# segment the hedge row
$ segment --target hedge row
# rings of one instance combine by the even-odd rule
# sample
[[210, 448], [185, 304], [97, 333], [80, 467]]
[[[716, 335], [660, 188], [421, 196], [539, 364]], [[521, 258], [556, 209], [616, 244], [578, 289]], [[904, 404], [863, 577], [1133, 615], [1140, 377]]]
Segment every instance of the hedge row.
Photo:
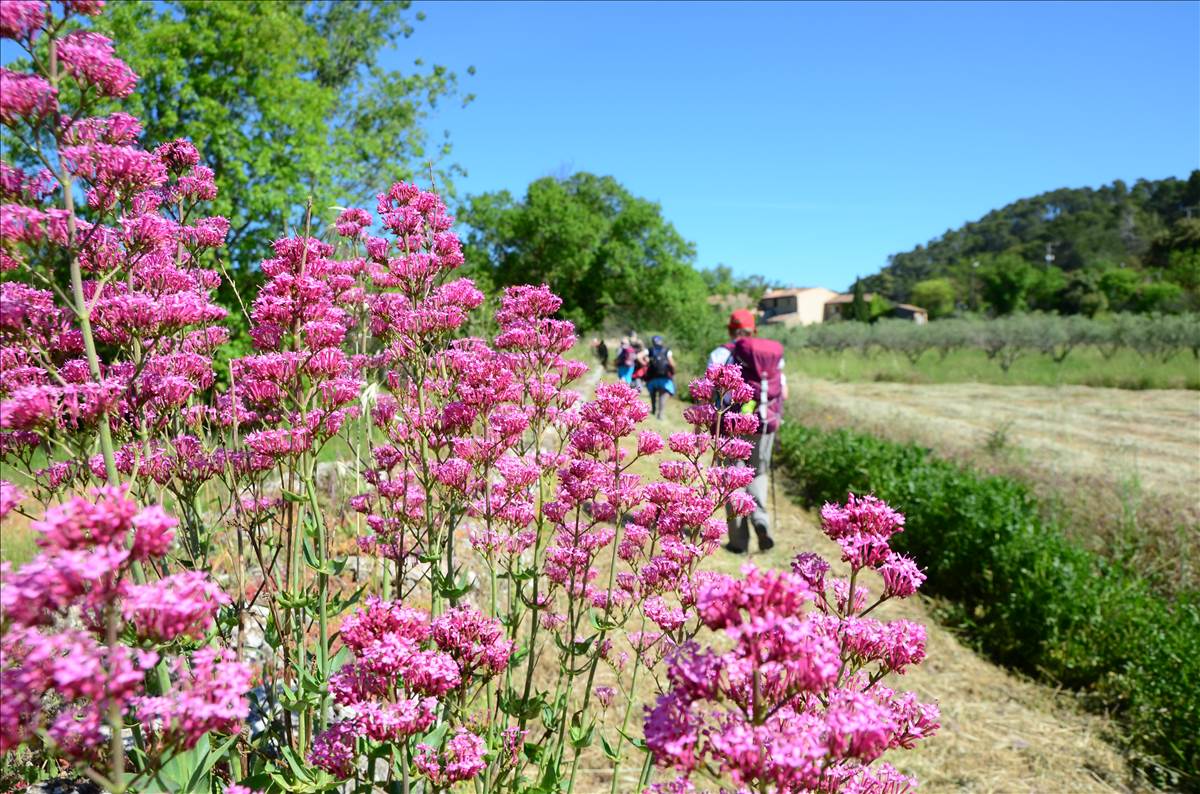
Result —
[[952, 318], [919, 325], [907, 320], [883, 319], [874, 323], [836, 322], [797, 327], [780, 332], [789, 347], [810, 349], [829, 353], [856, 350], [866, 355], [879, 351], [903, 354], [914, 364], [927, 352], [934, 351], [943, 358], [955, 350], [970, 349], [980, 350], [1007, 372], [1016, 359], [1028, 354], [1041, 354], [1060, 364], [1075, 350], [1092, 347], [1108, 360], [1123, 349], [1132, 349], [1148, 360], [1166, 361], [1189, 350], [1195, 358], [1200, 358], [1200, 314], [1170, 315], [1117, 314], [1103, 319], [1038, 313], [1030, 313], [988, 319], [976, 317]]
[[1200, 791], [1200, 594], [1190, 592], [1169, 603], [1154, 593], [1136, 573], [1124, 570], [1073, 544], [1043, 519], [1028, 488], [1012, 479], [984, 475], [932, 456], [926, 450], [844, 430], [831, 432], [790, 424], [781, 430], [779, 459], [811, 504], [844, 499], [847, 492], [874, 493], [907, 515], [906, 529], [894, 544], [928, 570], [924, 591], [950, 600], [951, 619], [983, 651], [1001, 663], [1065, 686], [1087, 691], [1124, 720], [1133, 742], [1165, 764], [1163, 782]]

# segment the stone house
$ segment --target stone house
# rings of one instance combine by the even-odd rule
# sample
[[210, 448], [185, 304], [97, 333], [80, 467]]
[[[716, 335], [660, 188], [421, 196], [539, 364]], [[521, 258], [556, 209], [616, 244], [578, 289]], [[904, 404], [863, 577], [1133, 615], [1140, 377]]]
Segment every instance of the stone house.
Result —
[[819, 287], [770, 290], [765, 293], [758, 304], [763, 323], [780, 324], [790, 327], [796, 325], [806, 325], [823, 322], [825, 318], [825, 305], [831, 299], [838, 296], [837, 292]]

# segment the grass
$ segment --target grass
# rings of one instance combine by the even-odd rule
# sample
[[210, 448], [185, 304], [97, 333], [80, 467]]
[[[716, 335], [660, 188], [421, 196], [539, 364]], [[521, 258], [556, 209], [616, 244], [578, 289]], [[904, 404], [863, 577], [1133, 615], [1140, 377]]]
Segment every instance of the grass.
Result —
[[807, 349], [788, 351], [789, 369], [806, 377], [841, 382], [890, 382], [920, 384], [974, 382], [1001, 385], [1030, 385], [1047, 386], [1078, 385], [1139, 390], [1152, 389], [1179, 389], [1200, 390], [1200, 364], [1191, 354], [1177, 354], [1165, 362], [1146, 358], [1126, 348], [1106, 360], [1098, 351], [1088, 348], [1075, 350], [1060, 364], [1039, 353], [1030, 352], [1019, 357], [1007, 372], [980, 350], [955, 350], [942, 359], [936, 351], [925, 352], [914, 365], [900, 353], [876, 352], [865, 355], [858, 351], [824, 352]]
[[[31, 560], [39, 552], [36, 543], [37, 533], [31, 528], [29, 520], [24, 516], [14, 511], [0, 520], [0, 561], [7, 562], [17, 567]], [[0, 479], [12, 482], [20, 488], [30, 480], [22, 468], [0, 463]]]

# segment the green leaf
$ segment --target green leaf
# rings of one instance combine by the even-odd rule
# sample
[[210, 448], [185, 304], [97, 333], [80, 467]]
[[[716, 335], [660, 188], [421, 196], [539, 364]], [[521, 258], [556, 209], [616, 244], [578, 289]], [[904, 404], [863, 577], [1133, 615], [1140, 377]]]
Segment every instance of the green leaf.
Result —
[[601, 734], [600, 738], [603, 752], [606, 757], [615, 762], [619, 760], [619, 758], [615, 749], [609, 742], [606, 737]]
[[[216, 763], [225, 757], [226, 753], [236, 744], [239, 736], [235, 734], [228, 737], [214, 749], [209, 749], [207, 753], [200, 759], [188, 781], [186, 792], [200, 791], [205, 778]], [[206, 783], [203, 787], [206, 791], [209, 787]]]
[[643, 738], [634, 736], [618, 728], [618, 732], [635, 747], [640, 750], [646, 751], [648, 748]]
[[593, 721], [586, 726], [576, 724], [571, 726], [569, 730], [569, 739], [573, 748], [580, 749], [589, 746], [592, 742], [595, 725]]

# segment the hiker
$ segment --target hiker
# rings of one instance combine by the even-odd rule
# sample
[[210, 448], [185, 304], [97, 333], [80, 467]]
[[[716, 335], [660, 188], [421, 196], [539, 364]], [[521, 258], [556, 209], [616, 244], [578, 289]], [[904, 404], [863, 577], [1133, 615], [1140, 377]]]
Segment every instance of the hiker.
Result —
[[607, 370], [609, 354], [609, 351], [605, 340], [601, 338], [593, 338], [592, 342], [592, 346], [599, 363], [602, 372]]
[[651, 347], [643, 353], [643, 362], [646, 368], [644, 377], [650, 398], [652, 413], [661, 421], [667, 396], [673, 396], [677, 393], [674, 382], [675, 366], [672, 351], [664, 345], [663, 337], [656, 335], [651, 339]]
[[633, 351], [634, 370], [631, 375], [631, 384], [640, 391], [645, 386], [644, 382], [647, 366], [647, 362], [644, 345], [636, 338], [630, 341]]
[[739, 554], [747, 552], [749, 544], [749, 525], [753, 526], [760, 551], [767, 551], [774, 546], [767, 507], [772, 450], [782, 414], [782, 403], [788, 396], [783, 346], [777, 341], [756, 336], [756, 323], [754, 314], [746, 309], [732, 312], [728, 326], [730, 341], [714, 349], [709, 357], [709, 364], [736, 364], [741, 366], [743, 380], [760, 395], [740, 409], [746, 412], [755, 412], [759, 418], [759, 431], [750, 439], [754, 446], [752, 454], [745, 464], [755, 470], [755, 477], [746, 490], [756, 503], [752, 515], [739, 518], [727, 507], [727, 521], [729, 540], [723, 547], [728, 551]]
[[636, 352], [630, 342], [629, 337], [624, 337], [621, 341], [615, 360], [616, 371], [619, 380], [628, 384], [632, 385], [632, 376], [635, 364]]

